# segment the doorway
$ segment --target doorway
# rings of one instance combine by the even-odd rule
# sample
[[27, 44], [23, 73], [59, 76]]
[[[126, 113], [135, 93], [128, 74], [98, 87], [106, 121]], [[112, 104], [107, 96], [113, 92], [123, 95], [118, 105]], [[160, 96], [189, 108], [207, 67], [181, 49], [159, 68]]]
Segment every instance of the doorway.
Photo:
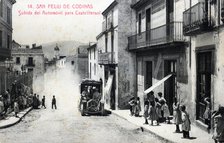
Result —
[[145, 87], [144, 85], [145, 89], [145, 90], [152, 86], [152, 61], [146, 61], [145, 64], [146, 68], [145, 75], [146, 79], [145, 77]]
[[166, 76], [170, 74], [172, 74], [172, 75], [166, 82], [165, 80], [164, 87], [164, 97], [166, 100], [167, 104], [169, 107], [170, 114], [173, 115], [173, 103], [174, 97], [177, 97], [177, 85], [176, 74], [177, 76], [176, 70], [177, 64], [176, 60], [165, 60], [164, 63], [164, 76]]
[[205, 111], [206, 105], [204, 101], [205, 98], [210, 98], [211, 100], [211, 80], [212, 66], [211, 62], [212, 52], [201, 52], [197, 54], [197, 90], [196, 107], [196, 119], [201, 121], [204, 123], [205, 123], [205, 119], [204, 119], [203, 115]]

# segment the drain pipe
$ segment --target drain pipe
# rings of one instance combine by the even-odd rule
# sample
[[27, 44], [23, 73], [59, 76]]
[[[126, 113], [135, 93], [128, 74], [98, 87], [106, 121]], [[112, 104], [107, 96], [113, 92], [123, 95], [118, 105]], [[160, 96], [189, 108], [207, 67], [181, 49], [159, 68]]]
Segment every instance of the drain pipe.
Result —
[[[191, 48], [192, 50], [191, 44], [192, 40], [191, 42], [191, 35], [190, 37], [189, 41], [190, 39], [189, 48], [189, 66], [191, 70]], [[190, 0], [190, 25], [191, 23], [191, 10], [192, 0]]]

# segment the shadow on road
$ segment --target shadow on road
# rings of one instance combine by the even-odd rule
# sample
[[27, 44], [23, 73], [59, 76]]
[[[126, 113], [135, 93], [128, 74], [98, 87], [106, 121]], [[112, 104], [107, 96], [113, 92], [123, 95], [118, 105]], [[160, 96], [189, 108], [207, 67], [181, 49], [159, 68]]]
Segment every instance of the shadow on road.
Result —
[[108, 110], [105, 110], [104, 114], [103, 115], [100, 113], [92, 113], [90, 114], [91, 113], [84, 115], [87, 116], [109, 116], [112, 112]]

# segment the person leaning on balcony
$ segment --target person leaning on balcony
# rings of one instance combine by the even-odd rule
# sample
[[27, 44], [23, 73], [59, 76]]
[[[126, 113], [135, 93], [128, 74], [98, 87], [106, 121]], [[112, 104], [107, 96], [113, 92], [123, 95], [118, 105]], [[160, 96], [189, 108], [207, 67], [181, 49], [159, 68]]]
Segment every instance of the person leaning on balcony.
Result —
[[212, 116], [214, 119], [214, 129], [213, 138], [215, 142], [216, 143], [223, 143], [224, 141], [224, 107], [222, 106], [220, 106], [217, 112]]

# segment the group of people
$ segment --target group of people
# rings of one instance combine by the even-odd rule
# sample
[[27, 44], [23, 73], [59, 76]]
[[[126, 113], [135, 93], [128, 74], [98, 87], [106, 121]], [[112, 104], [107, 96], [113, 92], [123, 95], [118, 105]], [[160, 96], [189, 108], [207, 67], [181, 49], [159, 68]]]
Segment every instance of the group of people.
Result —
[[[44, 108], [46, 109], [45, 100], [45, 96], [43, 95], [42, 99], [40, 102], [39, 95], [35, 94], [30, 94], [30, 95], [26, 97], [22, 96], [20, 96], [17, 98], [12, 102], [10, 100], [9, 90], [7, 90], [5, 94], [5, 96], [0, 95], [0, 119], [4, 117], [7, 113], [14, 111], [15, 115], [15, 117], [19, 117], [18, 116], [19, 111], [32, 106], [34, 110], [35, 109]], [[55, 95], [53, 95], [52, 102], [51, 101], [52, 109], [57, 109], [56, 100]], [[10, 111], [8, 110], [11, 109]]]
[[[36, 109], [42, 108], [46, 109], [45, 99], [45, 95], [43, 95], [42, 99], [40, 102], [39, 95], [35, 94], [34, 93], [33, 100], [33, 108]], [[53, 95], [52, 102], [51, 103], [52, 109], [57, 109], [56, 100], [55, 95]], [[40, 106], [41, 104], [41, 108]]]
[[[158, 93], [158, 98], [156, 97], [155, 96], [153, 91], [149, 92], [144, 100], [144, 113], [145, 123], [143, 124], [149, 124], [148, 121], [149, 118], [151, 121], [151, 125], [154, 125], [154, 121], [158, 125], [163, 122], [166, 122], [167, 124], [171, 124], [170, 119], [170, 113], [169, 108], [164, 97], [163, 97], [161, 92]], [[176, 126], [176, 128], [175, 132], [178, 133], [184, 133], [183, 134], [183, 138], [190, 138], [189, 134], [190, 128], [190, 124], [191, 124], [190, 120], [189, 115], [186, 110], [186, 108], [183, 104], [181, 107], [179, 103], [178, 103], [176, 98], [174, 99], [173, 108], [173, 119]], [[131, 115], [139, 116], [140, 110], [141, 112], [141, 107], [140, 98], [138, 97], [132, 97], [129, 102]], [[182, 132], [180, 130], [180, 129], [179, 125], [182, 124]]]
[[4, 94], [0, 95], [0, 116], [1, 118], [5, 116], [7, 114], [13, 111], [14, 110], [16, 114], [16, 118], [17, 116], [17, 112], [18, 114], [19, 110], [22, 110], [28, 107], [32, 106], [32, 97], [26, 94], [22, 94], [22, 92], [17, 92], [20, 94], [12, 95], [9, 89], [7, 89]]
[[[165, 122], [169, 124], [170, 124], [170, 113], [169, 108], [161, 92], [159, 92], [157, 97], [154, 96], [154, 92], [152, 90], [151, 92], [147, 94], [146, 98], [144, 100], [144, 113], [145, 123], [143, 124], [149, 124], [147, 119], [151, 119], [151, 124], [152, 126], [155, 120], [158, 126], [161, 122]], [[214, 129], [213, 140], [214, 138], [215, 143], [223, 143], [224, 141], [224, 107], [219, 105], [219, 109], [217, 111], [211, 112], [211, 108], [210, 99], [209, 97], [204, 97], [204, 102], [206, 106], [203, 116], [205, 121], [205, 125], [206, 123], [208, 127], [208, 132], [210, 131], [211, 127], [211, 119], [213, 119], [212, 121]], [[183, 138], [190, 138], [189, 131], [190, 133], [191, 127], [191, 123], [190, 118], [185, 105], [180, 105], [180, 104], [177, 100], [177, 98], [174, 98], [173, 105], [173, 121], [176, 127], [175, 133], [181, 133], [183, 134]], [[129, 101], [131, 115], [138, 116], [141, 111], [141, 107], [140, 98], [138, 97], [132, 97]], [[180, 124], [182, 127], [182, 132], [180, 129]]]
[[97, 101], [101, 99], [101, 95], [98, 88], [90, 86], [85, 86], [84, 89], [81, 94], [82, 94], [82, 97], [86, 97], [88, 101], [89, 100], [97, 100]]

